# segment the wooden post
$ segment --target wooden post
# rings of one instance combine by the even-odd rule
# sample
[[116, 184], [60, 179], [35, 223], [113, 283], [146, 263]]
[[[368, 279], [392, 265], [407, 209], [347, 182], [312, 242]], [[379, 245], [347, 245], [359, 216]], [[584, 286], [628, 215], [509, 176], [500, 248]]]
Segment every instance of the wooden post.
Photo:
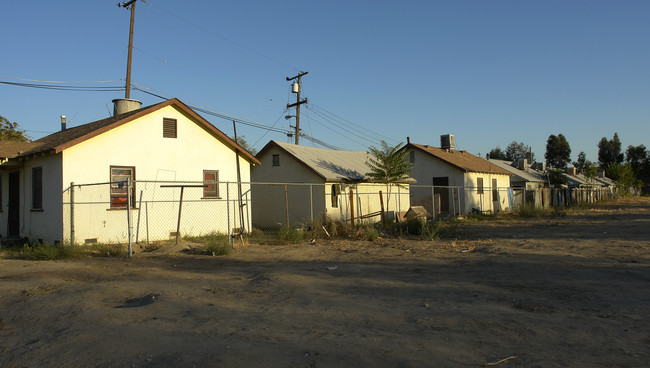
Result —
[[70, 187], [70, 244], [72, 247], [75, 243], [74, 236], [75, 238], [74, 219], [74, 182], [71, 182]]
[[354, 193], [353, 189], [350, 188], [350, 208], [351, 222], [351, 226], [355, 227], [355, 222], [354, 205]]
[[382, 191], [379, 191], [380, 201], [381, 217], [382, 221], [383, 229], [386, 230], [386, 223], [384, 207], [383, 199], [383, 195]]
[[288, 195], [287, 184], [284, 184], [285, 202], [285, 206], [286, 224], [288, 230], [290, 227], [289, 217], [288, 200]]
[[176, 239], [175, 244], [179, 244], [178, 243], [180, 232], [180, 226], [181, 220], [182, 206], [183, 198], [184, 188], [185, 187], [181, 186], [180, 200], [179, 205], [179, 209], [177, 225]]

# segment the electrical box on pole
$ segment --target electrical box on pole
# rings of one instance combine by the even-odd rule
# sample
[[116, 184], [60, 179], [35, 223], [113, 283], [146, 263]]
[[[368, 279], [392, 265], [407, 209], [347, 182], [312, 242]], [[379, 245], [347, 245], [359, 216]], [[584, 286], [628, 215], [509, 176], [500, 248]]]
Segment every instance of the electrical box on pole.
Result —
[[300, 105], [306, 103], [307, 103], [307, 98], [301, 101], [300, 97], [301, 91], [301, 80], [302, 76], [308, 75], [308, 72], [299, 72], [299, 74], [293, 77], [286, 77], [286, 80], [289, 81], [296, 79], [298, 80], [292, 84], [292, 93], [296, 93], [297, 97], [296, 103], [291, 104], [287, 104], [287, 108], [296, 107], [296, 116], [295, 139], [295, 144], [298, 145], [299, 143], [300, 130], [299, 126], [300, 120]]

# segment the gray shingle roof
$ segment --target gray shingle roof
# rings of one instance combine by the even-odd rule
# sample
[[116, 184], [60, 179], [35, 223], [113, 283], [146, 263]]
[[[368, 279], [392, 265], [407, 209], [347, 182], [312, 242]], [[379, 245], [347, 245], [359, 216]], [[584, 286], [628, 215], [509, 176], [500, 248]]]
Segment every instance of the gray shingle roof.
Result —
[[[275, 141], [270, 141], [257, 155], [258, 159], [269, 146], [275, 145], [292, 156], [312, 170], [326, 181], [370, 181], [366, 174], [371, 169], [365, 164], [370, 154], [365, 151], [355, 151], [335, 150], [303, 146]], [[415, 180], [411, 179], [404, 182], [411, 182]]]

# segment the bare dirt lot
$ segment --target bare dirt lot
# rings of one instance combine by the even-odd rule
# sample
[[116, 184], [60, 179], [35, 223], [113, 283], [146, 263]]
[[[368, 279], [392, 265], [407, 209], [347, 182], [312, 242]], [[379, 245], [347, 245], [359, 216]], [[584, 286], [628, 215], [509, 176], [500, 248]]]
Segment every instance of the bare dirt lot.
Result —
[[194, 256], [176, 252], [161, 254], [138, 254], [132, 259], [88, 258], [59, 261], [29, 261], [0, 258], [0, 367], [112, 367], [116, 366], [153, 367], [191, 366], [240, 367], [475, 367], [504, 360], [496, 366], [549, 367], [650, 367], [650, 198], [636, 198], [600, 204], [588, 210], [568, 210], [565, 217], [524, 219], [506, 218], [489, 221], [465, 221], [454, 238], [429, 241], [382, 239], [373, 242], [323, 241], [301, 245], [256, 245], [238, 248], [225, 257]]

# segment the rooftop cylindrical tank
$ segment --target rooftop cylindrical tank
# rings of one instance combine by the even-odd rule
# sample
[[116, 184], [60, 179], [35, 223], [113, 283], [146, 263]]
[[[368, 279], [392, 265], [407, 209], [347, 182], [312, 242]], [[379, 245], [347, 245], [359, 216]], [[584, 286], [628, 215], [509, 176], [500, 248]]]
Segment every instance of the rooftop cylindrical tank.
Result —
[[128, 112], [139, 109], [143, 103], [137, 100], [131, 99], [115, 99], [111, 101], [114, 103], [114, 116], [120, 114]]

